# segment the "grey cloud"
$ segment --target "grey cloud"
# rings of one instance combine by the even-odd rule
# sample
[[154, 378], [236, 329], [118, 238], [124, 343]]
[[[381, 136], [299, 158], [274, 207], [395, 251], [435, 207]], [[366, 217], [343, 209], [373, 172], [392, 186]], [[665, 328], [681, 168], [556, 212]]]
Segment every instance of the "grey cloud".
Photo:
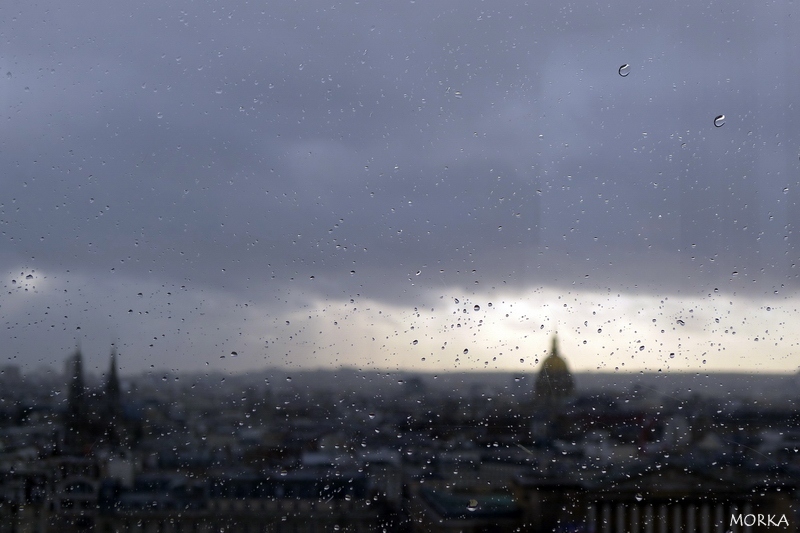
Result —
[[[1, 134], [3, 269], [38, 268], [68, 278], [67, 269], [104, 282], [113, 278], [226, 292], [234, 300], [272, 302], [277, 294], [301, 292], [310, 298], [361, 295], [412, 305], [424, 292], [457, 285], [471, 291], [497, 285], [602, 288], [652, 292], [703, 291], [721, 285], [763, 294], [795, 280], [798, 180], [797, 137], [790, 88], [797, 85], [797, 42], [788, 31], [787, 6], [710, 5], [488, 5], [478, 2], [371, 4], [221, 4], [213, 2], [149, 2], [126, 8], [89, 1], [68, 6], [48, 2], [3, 10], [0, 30], [6, 43], [0, 59], [4, 124]], [[616, 74], [623, 62], [632, 65], [629, 77]], [[715, 129], [712, 119], [725, 113], [726, 125]]]

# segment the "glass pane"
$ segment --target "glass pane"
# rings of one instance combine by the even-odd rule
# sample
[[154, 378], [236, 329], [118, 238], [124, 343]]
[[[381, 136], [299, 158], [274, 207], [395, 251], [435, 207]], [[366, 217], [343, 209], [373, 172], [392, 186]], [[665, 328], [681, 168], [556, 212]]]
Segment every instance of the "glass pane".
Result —
[[3, 274], [0, 398], [0, 530], [67, 531], [376, 531], [481, 530], [524, 531], [716, 531], [794, 525], [798, 460], [796, 328], [800, 157], [793, 90], [798, 84], [800, 40], [794, 31], [795, 3], [550, 4], [463, 2], [338, 3], [171, 1], [116, 5], [92, 0], [69, 4], [49, 1], [0, 5], [0, 111], [0, 268]]

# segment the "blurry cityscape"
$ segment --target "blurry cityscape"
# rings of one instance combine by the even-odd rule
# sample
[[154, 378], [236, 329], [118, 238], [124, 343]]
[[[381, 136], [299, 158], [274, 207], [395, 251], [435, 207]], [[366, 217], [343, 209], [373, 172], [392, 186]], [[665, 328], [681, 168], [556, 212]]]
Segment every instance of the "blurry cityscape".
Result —
[[330, 531], [708, 532], [797, 530], [800, 468], [800, 382], [795, 375], [738, 375], [642, 373], [571, 374], [568, 354], [562, 353], [554, 336], [549, 355], [529, 374], [485, 373], [418, 374], [342, 368], [337, 371], [260, 372], [243, 375], [151, 373], [120, 377], [116, 350], [111, 347], [108, 369], [97, 376], [86, 371], [79, 349], [66, 360], [63, 372], [23, 373], [19, 367], [5, 366], [0, 377], [0, 532], [138, 531], [144, 533]]

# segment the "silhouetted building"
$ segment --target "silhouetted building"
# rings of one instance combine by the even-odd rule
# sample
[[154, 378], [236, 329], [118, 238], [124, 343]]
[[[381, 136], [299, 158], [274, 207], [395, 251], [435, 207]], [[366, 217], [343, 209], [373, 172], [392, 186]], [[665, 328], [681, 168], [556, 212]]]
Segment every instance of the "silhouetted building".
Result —
[[68, 421], [73, 422], [86, 416], [86, 393], [83, 375], [82, 355], [79, 348], [67, 361], [65, 367], [66, 371], [66, 375], [69, 380], [68, 384], [67, 417]]
[[114, 448], [127, 443], [129, 433], [123, 411], [119, 378], [117, 368], [117, 352], [116, 347], [112, 347], [110, 359], [110, 366], [104, 389], [102, 399], [102, 408], [100, 414], [100, 423], [103, 429], [105, 438], [108, 444]]
[[714, 462], [699, 463], [680, 459], [670, 461], [661, 458], [627, 467], [618, 466], [611, 471], [562, 472], [556, 475], [521, 474], [512, 483], [512, 491], [523, 508], [524, 531], [536, 532], [569, 531], [613, 532], [636, 531], [642, 533], [675, 532], [746, 531], [755, 532], [777, 530], [758, 521], [758, 516], [771, 517], [773, 523], [781, 522], [782, 531], [797, 531], [792, 496], [795, 487], [794, 474], [782, 468], [755, 469]]
[[112, 348], [109, 371], [103, 389], [89, 392], [84, 382], [82, 355], [79, 349], [66, 362], [66, 373], [69, 379], [67, 405], [64, 417], [64, 438], [65, 452], [82, 454], [89, 453], [94, 446], [106, 446], [117, 447], [126, 443], [129, 432], [124, 417], [121, 398], [121, 391], [117, 367], [117, 348]]
[[65, 367], [65, 374], [68, 380], [67, 406], [64, 418], [64, 443], [68, 451], [72, 451], [81, 448], [88, 437], [89, 423], [86, 389], [83, 376], [82, 352], [78, 348], [75, 353], [67, 359]]
[[567, 403], [573, 398], [574, 390], [574, 380], [566, 362], [559, 353], [557, 337], [553, 336], [550, 354], [543, 361], [536, 379], [532, 404], [531, 435], [534, 439], [548, 438], [559, 432], [558, 423], [560, 418], [564, 413]]
[[105, 397], [106, 417], [112, 420], [118, 417], [121, 413], [121, 393], [119, 379], [117, 369], [117, 351], [114, 346], [111, 353], [109, 373], [107, 379], [105, 387]]
[[559, 355], [557, 337], [553, 336], [551, 352], [543, 362], [537, 377], [534, 390], [535, 402], [539, 408], [562, 408], [574, 393], [574, 380], [565, 360]]

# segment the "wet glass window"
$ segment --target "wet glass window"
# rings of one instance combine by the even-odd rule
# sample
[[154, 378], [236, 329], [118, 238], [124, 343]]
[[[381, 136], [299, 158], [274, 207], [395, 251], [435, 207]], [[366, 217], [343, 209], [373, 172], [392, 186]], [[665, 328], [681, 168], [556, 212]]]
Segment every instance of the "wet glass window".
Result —
[[800, 145], [794, 96], [800, 69], [794, 2], [652, 4], [431, 2], [235, 3], [180, 0], [119, 5], [87, 0], [73, 5], [47, 0], [0, 6], [0, 456], [0, 531], [555, 531], [559, 532], [754, 531], [797, 527], [800, 431], [797, 346]]

